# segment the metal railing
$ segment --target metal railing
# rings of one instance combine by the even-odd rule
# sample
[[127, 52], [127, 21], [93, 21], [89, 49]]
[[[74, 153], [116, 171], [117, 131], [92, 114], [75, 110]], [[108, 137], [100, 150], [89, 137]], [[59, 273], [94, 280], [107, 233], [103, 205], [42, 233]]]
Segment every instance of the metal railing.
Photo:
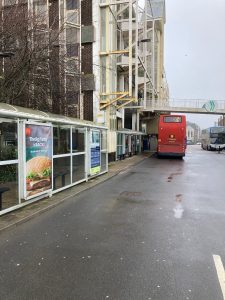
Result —
[[147, 100], [146, 103], [146, 109], [149, 110], [165, 110], [172, 111], [173, 109], [177, 111], [180, 110], [181, 112], [183, 111], [213, 113], [219, 112], [218, 113], [224, 112], [225, 114], [225, 100], [220, 100], [188, 99], [170, 99], [168, 100], [155, 100], [157, 101]]

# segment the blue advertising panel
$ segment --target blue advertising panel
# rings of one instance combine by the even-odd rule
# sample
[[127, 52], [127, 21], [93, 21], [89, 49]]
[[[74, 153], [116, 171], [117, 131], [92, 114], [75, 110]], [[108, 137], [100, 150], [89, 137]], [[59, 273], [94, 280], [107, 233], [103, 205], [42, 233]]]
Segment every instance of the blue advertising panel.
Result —
[[91, 153], [91, 162], [90, 175], [94, 175], [98, 173], [100, 173], [101, 167], [100, 157], [101, 153], [100, 144], [100, 132], [98, 131], [93, 131], [95, 130], [91, 131], [91, 147], [90, 145]]

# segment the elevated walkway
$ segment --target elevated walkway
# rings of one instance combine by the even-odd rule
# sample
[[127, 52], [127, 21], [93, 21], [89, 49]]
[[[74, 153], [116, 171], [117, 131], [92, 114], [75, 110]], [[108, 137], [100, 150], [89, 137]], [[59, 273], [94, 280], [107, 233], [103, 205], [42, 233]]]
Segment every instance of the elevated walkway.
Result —
[[152, 112], [173, 112], [186, 113], [209, 114], [214, 114], [225, 115], [225, 100], [213, 100], [193, 99], [170, 99], [166, 101], [158, 100], [153, 101], [151, 100], [147, 100], [145, 105], [141, 107], [139, 107], [141, 111]]

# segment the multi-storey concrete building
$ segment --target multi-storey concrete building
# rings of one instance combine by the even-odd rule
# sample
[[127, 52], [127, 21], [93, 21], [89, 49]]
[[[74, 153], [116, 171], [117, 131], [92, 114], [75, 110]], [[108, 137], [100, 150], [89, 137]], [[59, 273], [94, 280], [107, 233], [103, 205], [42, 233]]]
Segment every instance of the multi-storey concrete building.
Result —
[[[157, 134], [157, 116], [151, 113], [152, 107], [156, 101], [166, 101], [168, 98], [168, 88], [165, 75], [163, 58], [164, 48], [165, 0], [127, 1], [122, 2], [118, 1], [93, 0], [93, 23], [96, 30], [96, 37], [93, 46], [93, 56], [94, 72], [96, 80], [96, 90], [94, 94], [94, 105], [95, 109], [94, 118], [97, 122], [106, 124], [109, 128], [109, 151], [113, 158], [117, 152], [124, 154], [132, 152], [132, 145], [138, 145], [140, 138], [137, 133], [143, 128], [146, 128], [146, 134], [152, 133]], [[118, 151], [117, 145], [123, 145], [121, 151]], [[127, 152], [125, 148], [130, 148]], [[129, 129], [129, 135], [127, 129]]]
[[[7, 50], [13, 53], [11, 60], [5, 58], [1, 69], [4, 73], [1, 83], [5, 86], [10, 83], [9, 91], [18, 90], [19, 95], [9, 94], [1, 101], [10, 103], [93, 121], [105, 125], [109, 128], [108, 147], [111, 159], [138, 152], [141, 145], [140, 131], [144, 131], [147, 136], [157, 134], [157, 125], [158, 115], [151, 112], [156, 102], [168, 100], [168, 88], [165, 75], [163, 58], [164, 48], [165, 0], [128, 0], [123, 2], [114, 0], [70, 0], [56, 1], [48, 0], [36, 1], [32, 0], [17, 2], [13, 0], [2, 1], [2, 16], [1, 27], [3, 32], [10, 27], [10, 18], [17, 13], [18, 25], [23, 23], [23, 30], [18, 31], [19, 26], [14, 26], [8, 31], [18, 43], [4, 44], [1, 50], [4, 54]], [[14, 89], [9, 76], [14, 71], [17, 62], [17, 74], [24, 74]], [[22, 60], [24, 43], [28, 46], [25, 52], [25, 68]], [[20, 9], [22, 13], [18, 16]]]
[[[1, 40], [0, 53], [1, 51], [1, 102], [5, 102], [26, 107], [37, 108], [46, 111], [83, 118], [83, 103], [80, 97], [81, 74], [80, 47], [80, 0], [75, 0], [55, 1], [49, 0], [33, 1], [35, 0], [21, 1], [8, 0], [6, 1], [1, 1], [1, 20], [0, 24], [1, 30], [0, 36]], [[11, 54], [10, 59], [6, 55]]]
[[220, 116], [218, 119], [218, 126], [225, 126], [225, 117], [224, 116]]
[[186, 135], [188, 144], [189, 143], [193, 143], [193, 144], [197, 143], [200, 139], [201, 132], [200, 128], [197, 124], [189, 122], [187, 122]]
[[[37, 197], [51, 194], [87, 180], [91, 177], [107, 172], [108, 158], [112, 160], [138, 153], [141, 149], [141, 134], [157, 133], [154, 121], [158, 117], [151, 109], [157, 101], [164, 101], [169, 97], [163, 65], [163, 43], [165, 16], [164, 0], [127, 0], [123, 1], [105, 0], [1, 0], [0, 34], [0, 67], [1, 103], [0, 107], [1, 125], [0, 154], [0, 188], [4, 198], [0, 208], [7, 211], [24, 205]], [[30, 179], [34, 177], [28, 167], [33, 158], [43, 159], [42, 155], [48, 159], [49, 168], [43, 186], [37, 186], [34, 195]], [[75, 119], [70, 117], [96, 121], [100, 125]], [[43, 146], [47, 151], [43, 154]], [[140, 132], [144, 128], [146, 133]]]

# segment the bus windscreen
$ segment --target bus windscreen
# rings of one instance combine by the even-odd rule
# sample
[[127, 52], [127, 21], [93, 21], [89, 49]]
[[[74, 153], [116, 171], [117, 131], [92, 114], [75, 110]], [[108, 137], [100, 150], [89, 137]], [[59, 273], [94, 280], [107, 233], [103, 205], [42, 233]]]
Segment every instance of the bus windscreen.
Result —
[[220, 133], [225, 132], [225, 128], [223, 127], [212, 127], [210, 130], [211, 133]]
[[182, 121], [182, 117], [180, 116], [166, 116], [163, 118], [163, 122], [166, 123], [181, 123]]

